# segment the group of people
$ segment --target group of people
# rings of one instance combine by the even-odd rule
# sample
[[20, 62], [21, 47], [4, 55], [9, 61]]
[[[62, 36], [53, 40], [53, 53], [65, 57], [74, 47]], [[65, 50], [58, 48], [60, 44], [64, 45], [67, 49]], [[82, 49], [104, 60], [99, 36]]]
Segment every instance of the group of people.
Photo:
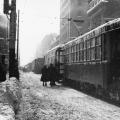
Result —
[[50, 85], [51, 87], [57, 84], [55, 84], [55, 81], [58, 81], [59, 77], [59, 76], [57, 69], [52, 65], [54, 64], [50, 64], [50, 65], [48, 68], [45, 64], [43, 67], [41, 71], [42, 74], [41, 79], [42, 83], [43, 81], [43, 86], [47, 86], [47, 82], [51, 81], [50, 82]]

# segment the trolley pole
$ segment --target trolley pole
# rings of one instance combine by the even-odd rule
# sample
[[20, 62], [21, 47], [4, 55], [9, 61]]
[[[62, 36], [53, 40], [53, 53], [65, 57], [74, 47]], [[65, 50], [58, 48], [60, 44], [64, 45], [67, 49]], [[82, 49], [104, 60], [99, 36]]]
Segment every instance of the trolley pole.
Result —
[[9, 49], [9, 77], [15, 77], [19, 79], [19, 78], [18, 75], [19, 77], [18, 64], [18, 60], [16, 59], [15, 50], [16, 35], [16, 15], [17, 17], [16, 12], [16, 0], [12, 0], [11, 5], [10, 20], [10, 34]]

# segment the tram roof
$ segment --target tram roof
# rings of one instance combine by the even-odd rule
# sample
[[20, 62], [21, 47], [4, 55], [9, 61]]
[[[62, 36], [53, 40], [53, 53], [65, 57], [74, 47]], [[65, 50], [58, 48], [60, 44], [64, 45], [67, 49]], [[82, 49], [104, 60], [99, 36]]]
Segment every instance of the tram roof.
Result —
[[63, 46], [63, 44], [60, 44], [51, 49], [46, 52], [46, 54], [50, 52], [50, 51], [57, 50], [55, 49], [59, 48]]
[[[106, 23], [101, 25], [94, 29], [80, 36], [79, 36], [76, 38], [66, 43], [65, 44], [64, 46], [70, 45], [75, 43], [78, 42], [78, 43], [82, 40], [80, 39], [86, 40], [88, 38], [92, 38], [93, 36], [100, 35], [101, 34], [115, 29], [115, 27], [118, 28], [120, 27], [120, 18], [119, 18], [112, 20]], [[106, 29], [106, 27], [111, 27], [108, 29]]]

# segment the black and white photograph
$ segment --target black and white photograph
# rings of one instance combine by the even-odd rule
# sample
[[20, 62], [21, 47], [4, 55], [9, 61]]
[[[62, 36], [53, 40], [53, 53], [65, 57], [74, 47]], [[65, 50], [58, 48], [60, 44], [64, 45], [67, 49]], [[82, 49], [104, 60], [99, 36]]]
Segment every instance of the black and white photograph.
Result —
[[120, 120], [120, 0], [0, 0], [0, 120]]

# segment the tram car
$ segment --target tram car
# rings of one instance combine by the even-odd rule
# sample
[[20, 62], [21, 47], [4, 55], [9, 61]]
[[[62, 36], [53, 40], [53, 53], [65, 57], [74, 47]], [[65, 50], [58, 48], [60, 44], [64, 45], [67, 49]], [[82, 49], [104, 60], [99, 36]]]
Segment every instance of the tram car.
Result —
[[63, 45], [61, 45], [63, 44], [59, 45], [53, 48], [46, 53], [44, 59], [44, 64], [48, 67], [49, 67], [51, 63], [55, 68], [56, 66], [56, 69], [59, 74], [59, 80], [62, 80], [64, 71], [64, 62], [63, 49]]
[[56, 59], [58, 56], [58, 58], [62, 57], [63, 61], [62, 60], [64, 68], [63, 71], [64, 84], [70, 85], [82, 89], [80, 90], [85, 90], [89, 92], [94, 92], [100, 95], [103, 94], [107, 94], [109, 97], [110, 95], [116, 99], [120, 98], [120, 18], [118, 18], [102, 25], [88, 32], [69, 42], [63, 45], [61, 48], [62, 49], [61, 54], [57, 54], [58, 49], [53, 49], [49, 51], [47, 56], [45, 58], [48, 62], [46, 63], [56, 63]]

